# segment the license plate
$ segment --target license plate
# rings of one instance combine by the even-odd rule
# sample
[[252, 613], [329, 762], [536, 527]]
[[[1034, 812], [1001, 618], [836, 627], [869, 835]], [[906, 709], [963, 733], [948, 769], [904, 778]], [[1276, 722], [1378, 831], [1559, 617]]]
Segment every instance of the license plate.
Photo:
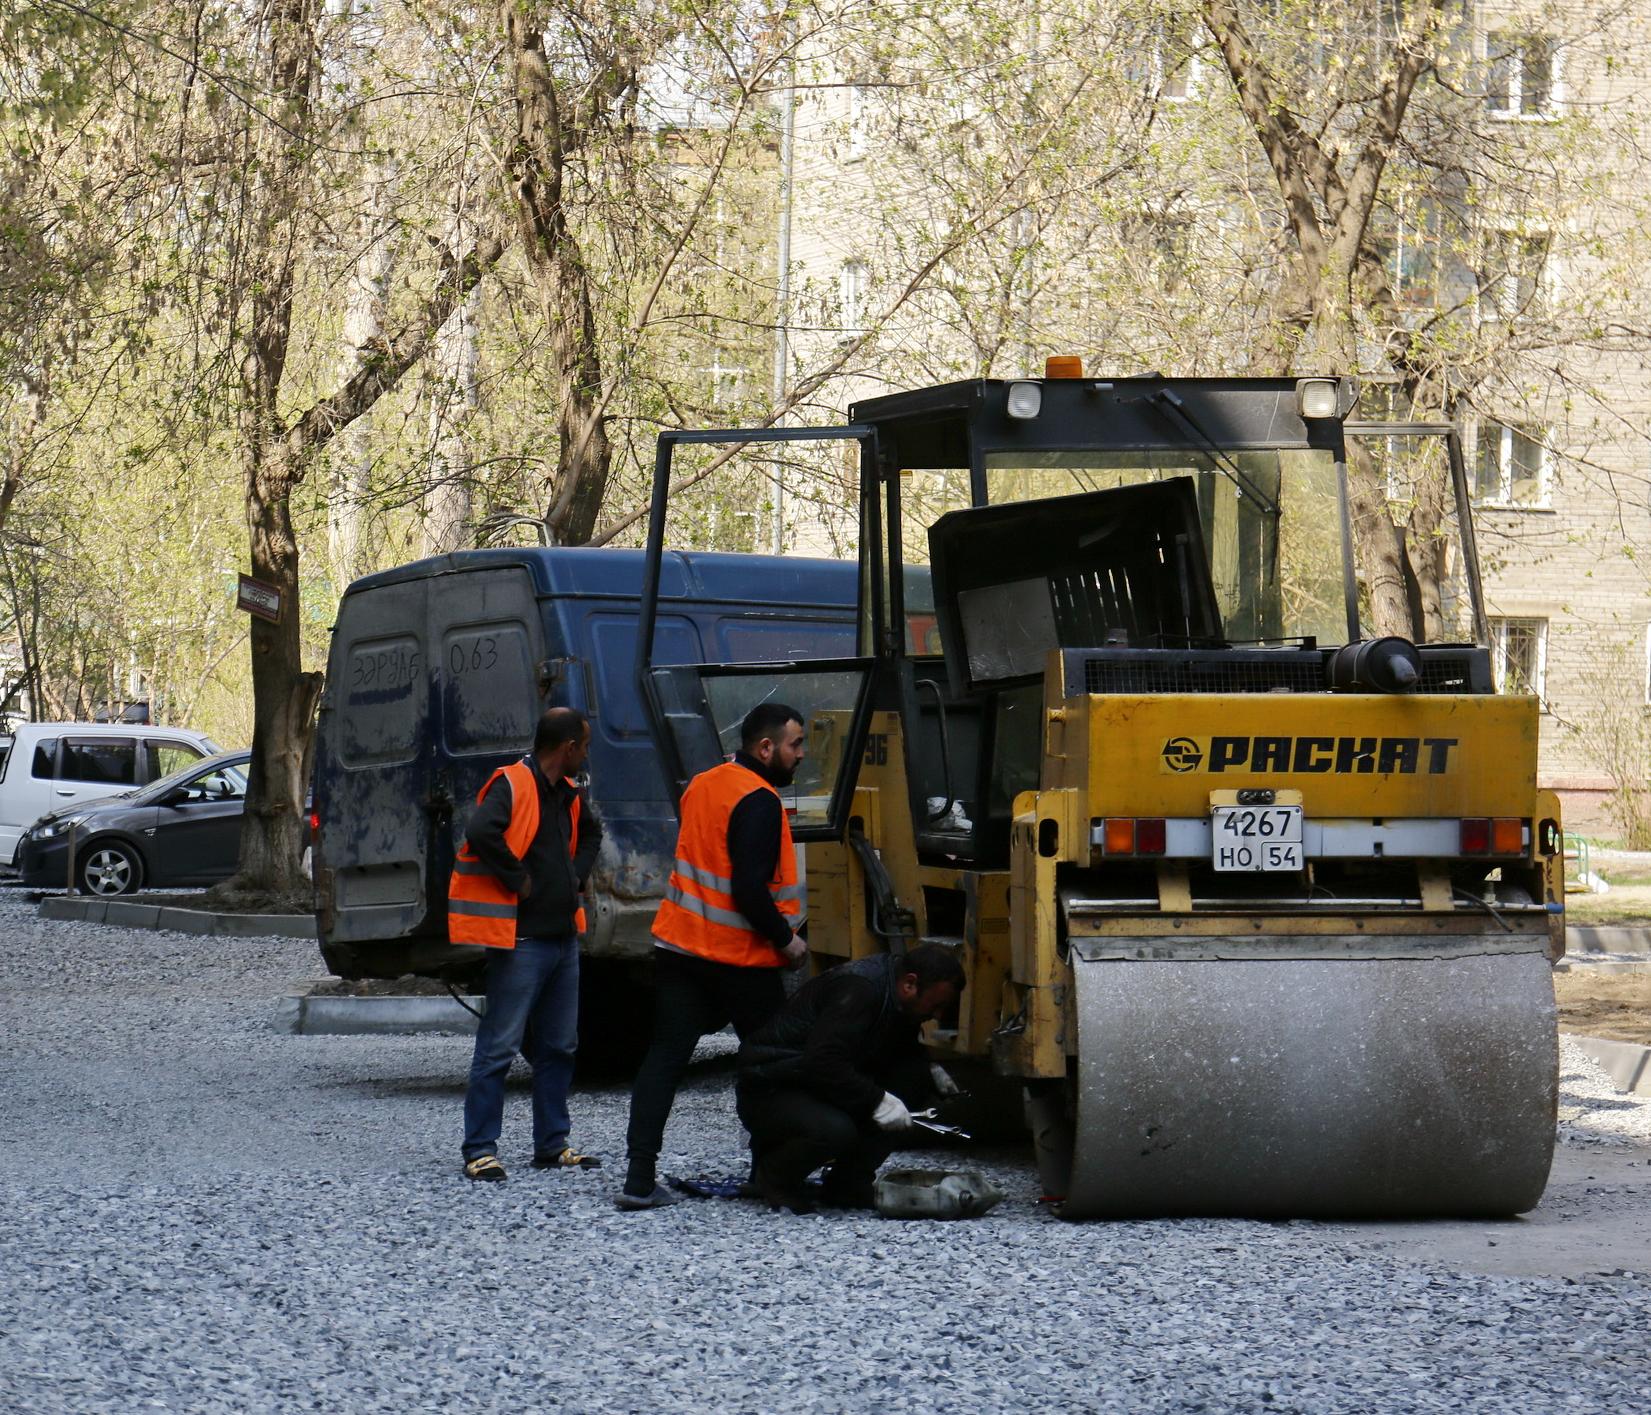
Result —
[[1212, 806], [1212, 863], [1215, 870], [1233, 872], [1277, 872], [1298, 871], [1303, 868], [1302, 811], [1301, 806]]

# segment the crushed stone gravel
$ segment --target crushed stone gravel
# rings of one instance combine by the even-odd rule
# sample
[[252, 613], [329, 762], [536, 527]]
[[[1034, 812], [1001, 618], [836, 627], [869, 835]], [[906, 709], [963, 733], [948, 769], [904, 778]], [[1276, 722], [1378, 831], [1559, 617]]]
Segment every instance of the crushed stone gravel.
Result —
[[1560, 1062], [1558, 1128], [1559, 1143], [1572, 1147], [1615, 1146], [1651, 1143], [1651, 1097], [1621, 1093], [1606, 1072], [1568, 1036], [1560, 1035]]
[[[507, 1101], [504, 1185], [470, 1185], [458, 1175], [459, 1113], [471, 1041], [463, 1037], [296, 1037], [271, 1027], [277, 1000], [319, 973], [315, 947], [295, 939], [214, 939], [39, 920], [22, 900], [0, 891], [0, 1225], [0, 1408], [31, 1412], [496, 1411], [907, 1411], [1066, 1408], [1090, 1411], [1490, 1411], [1646, 1409], [1651, 1287], [1642, 1275], [1598, 1283], [1483, 1275], [1373, 1251], [1331, 1225], [1203, 1220], [1066, 1225], [1040, 1210], [1030, 1156], [1011, 1148], [968, 1153], [1010, 1196], [989, 1218], [956, 1224], [898, 1223], [863, 1215], [779, 1216], [740, 1201], [700, 1200], [648, 1215], [615, 1211], [627, 1098], [623, 1086], [593, 1082], [574, 1094], [575, 1143], [609, 1157], [606, 1170], [566, 1174], [529, 1171], [528, 1089], [519, 1075]], [[680, 1173], [735, 1174], [745, 1165], [726, 1039], [710, 1039], [674, 1114], [663, 1167]], [[1647, 1139], [1651, 1106], [1618, 1095], [1584, 1056], [1564, 1048], [1561, 1135], [1567, 1145], [1624, 1146]]]

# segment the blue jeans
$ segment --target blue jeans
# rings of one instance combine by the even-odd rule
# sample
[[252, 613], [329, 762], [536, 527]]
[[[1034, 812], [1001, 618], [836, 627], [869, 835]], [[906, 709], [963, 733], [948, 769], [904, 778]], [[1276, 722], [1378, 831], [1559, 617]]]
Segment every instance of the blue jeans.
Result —
[[534, 1154], [555, 1155], [566, 1145], [570, 1124], [567, 1100], [577, 1042], [579, 951], [576, 935], [561, 938], [519, 938], [514, 949], [491, 949], [486, 960], [485, 986], [487, 1005], [477, 1033], [465, 1101], [464, 1159], [496, 1153], [503, 1117], [505, 1082], [515, 1054], [520, 1050], [532, 1068]]

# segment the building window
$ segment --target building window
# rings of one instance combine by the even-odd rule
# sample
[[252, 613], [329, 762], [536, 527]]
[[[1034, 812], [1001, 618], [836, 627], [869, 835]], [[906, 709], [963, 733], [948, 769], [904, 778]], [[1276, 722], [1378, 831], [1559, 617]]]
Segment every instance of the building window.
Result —
[[1518, 427], [1486, 421], [1479, 425], [1475, 474], [1475, 496], [1478, 501], [1495, 505], [1534, 507], [1547, 507], [1549, 494], [1549, 457], [1544, 430]]
[[1489, 622], [1495, 688], [1498, 693], [1544, 697], [1547, 619], [1491, 618]]
[[1486, 83], [1486, 106], [1493, 115], [1509, 118], [1537, 118], [1551, 116], [1557, 109], [1558, 62], [1556, 45], [1550, 36], [1500, 31], [1486, 35], [1487, 78]]
[[870, 115], [866, 87], [856, 84], [852, 84], [846, 87], [846, 117], [844, 133], [844, 156], [846, 161], [858, 161], [865, 157], [868, 147], [868, 132]]
[[865, 332], [863, 321], [868, 272], [865, 264], [856, 258], [843, 263], [839, 275], [840, 332], [846, 337], [857, 338]]
[[1507, 321], [1530, 313], [1540, 299], [1551, 240], [1546, 234], [1530, 235], [1502, 232], [1490, 234], [1486, 242], [1478, 280], [1481, 316]]
[[1381, 224], [1386, 228], [1370, 236], [1373, 247], [1381, 257], [1395, 302], [1402, 308], [1420, 309], [1435, 306], [1437, 296], [1440, 230], [1439, 212], [1431, 202], [1405, 200], [1388, 212]]
[[1191, 25], [1184, 21], [1165, 19], [1153, 24], [1140, 45], [1126, 62], [1126, 71], [1133, 82], [1157, 97], [1174, 102], [1184, 101], [1196, 93], [1201, 68], [1193, 42]]

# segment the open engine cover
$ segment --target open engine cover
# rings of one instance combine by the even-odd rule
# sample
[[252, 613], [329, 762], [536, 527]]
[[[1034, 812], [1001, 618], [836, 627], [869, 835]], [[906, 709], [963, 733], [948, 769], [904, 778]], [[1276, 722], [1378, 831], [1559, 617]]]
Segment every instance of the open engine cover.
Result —
[[1222, 629], [1191, 477], [1176, 479], [1043, 500], [957, 510], [940, 518], [929, 530], [936, 614], [953, 690], [957, 693], [1040, 678], [1051, 648], [1096, 648], [1111, 643], [1142, 648], [1219, 642]]

